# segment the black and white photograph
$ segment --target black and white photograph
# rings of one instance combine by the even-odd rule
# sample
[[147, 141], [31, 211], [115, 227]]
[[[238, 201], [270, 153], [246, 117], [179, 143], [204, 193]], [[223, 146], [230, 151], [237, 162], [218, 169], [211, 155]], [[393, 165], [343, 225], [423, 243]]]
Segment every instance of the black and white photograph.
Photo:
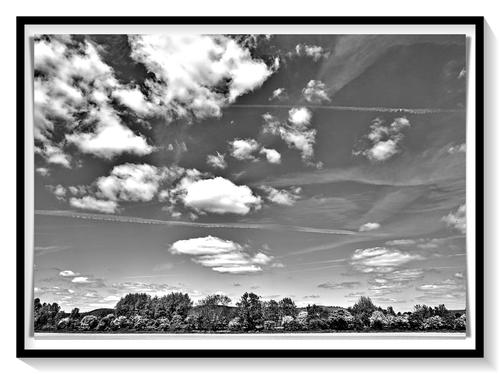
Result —
[[177, 333], [337, 332], [432, 331], [464, 333], [466, 328], [465, 105], [465, 36], [459, 35], [38, 35], [34, 40], [35, 239], [34, 284], [34, 332]]
[[477, 348], [481, 292], [477, 280], [483, 248], [477, 248], [475, 167], [477, 146], [475, 135], [482, 125], [476, 114], [476, 41], [465, 27], [417, 29], [411, 33], [409, 28], [339, 26], [296, 28], [280, 25], [221, 25], [207, 18], [198, 27], [177, 19], [167, 26], [127, 26], [109, 18], [99, 26], [67, 26], [62, 19], [54, 28], [37, 19], [24, 40], [24, 83], [25, 159], [25, 243], [17, 265], [23, 267], [21, 301], [24, 305], [23, 329], [28, 346], [43, 349], [141, 350], [268, 349], [352, 350], [391, 349], [439, 351]]

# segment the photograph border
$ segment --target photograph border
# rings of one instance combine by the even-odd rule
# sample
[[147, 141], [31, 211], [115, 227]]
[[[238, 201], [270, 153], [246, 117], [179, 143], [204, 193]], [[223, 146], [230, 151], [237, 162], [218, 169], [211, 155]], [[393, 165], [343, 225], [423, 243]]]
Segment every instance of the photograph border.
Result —
[[[18, 16], [16, 27], [16, 123], [17, 145], [16, 157], [17, 207], [16, 224], [16, 357], [21, 358], [50, 357], [73, 358], [95, 357], [104, 358], [158, 358], [162, 357], [239, 358], [262, 357], [290, 358], [294, 357], [321, 358], [341, 357], [346, 358], [418, 358], [431, 357], [435, 358], [484, 357], [484, 164], [484, 17], [274, 17], [111, 17], [107, 16], [91, 17], [30, 17]], [[475, 59], [475, 91], [476, 171], [475, 190], [476, 248], [475, 291], [476, 295], [475, 342], [475, 349], [364, 349], [360, 350], [314, 349], [163, 349], [26, 349], [25, 334], [25, 316], [30, 306], [25, 304], [25, 201], [26, 197], [25, 158], [25, 25], [92, 25], [239, 25], [434, 25], [467, 25], [475, 27], [475, 55], [469, 57]]]

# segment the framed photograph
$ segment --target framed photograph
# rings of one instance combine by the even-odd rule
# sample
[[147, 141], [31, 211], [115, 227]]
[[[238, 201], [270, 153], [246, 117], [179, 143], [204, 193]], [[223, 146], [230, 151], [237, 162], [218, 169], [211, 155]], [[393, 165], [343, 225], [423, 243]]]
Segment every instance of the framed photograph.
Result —
[[18, 17], [17, 22], [17, 166], [18, 170], [17, 355], [21, 357], [483, 357], [483, 19], [479, 17], [396, 17], [392, 18], [286, 17], [179, 18], [173, 17]]

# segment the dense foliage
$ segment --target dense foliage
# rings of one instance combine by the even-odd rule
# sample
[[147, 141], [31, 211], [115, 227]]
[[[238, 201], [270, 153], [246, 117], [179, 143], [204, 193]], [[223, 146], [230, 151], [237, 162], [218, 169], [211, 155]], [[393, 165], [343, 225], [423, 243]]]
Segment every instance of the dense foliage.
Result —
[[385, 309], [375, 306], [369, 297], [361, 297], [352, 307], [346, 308], [309, 305], [305, 308], [298, 308], [290, 297], [279, 300], [262, 301], [259, 296], [253, 293], [244, 293], [235, 306], [230, 306], [231, 301], [227, 296], [217, 294], [208, 296], [194, 305], [188, 294], [178, 293], [171, 293], [161, 297], [151, 297], [146, 294], [129, 294], [123, 297], [113, 309], [100, 309], [82, 314], [77, 307], [69, 313], [62, 311], [57, 303], [41, 303], [37, 297], [34, 301], [34, 327], [37, 332], [49, 332], [53, 331], [68, 332], [236, 332], [253, 332], [356, 331], [466, 331], [466, 314], [462, 312], [451, 312], [443, 305], [433, 307], [417, 304], [411, 312], [395, 313], [392, 307]]

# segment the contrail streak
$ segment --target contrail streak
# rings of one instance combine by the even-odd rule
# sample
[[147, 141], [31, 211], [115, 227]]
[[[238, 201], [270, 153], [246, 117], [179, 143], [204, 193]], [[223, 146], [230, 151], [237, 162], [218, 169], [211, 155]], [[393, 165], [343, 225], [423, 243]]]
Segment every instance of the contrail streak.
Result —
[[[308, 108], [313, 109], [317, 109], [341, 111], [364, 112], [385, 112], [397, 114], [399, 113], [404, 114], [423, 114], [446, 113], [465, 113], [464, 109], [434, 108], [402, 108], [380, 107], [360, 107], [356, 106], [314, 105], [307, 105]], [[236, 104], [229, 107], [230, 108], [257, 108], [261, 109], [270, 108], [289, 108], [296, 107], [299, 105], [283, 104], [248, 104], [240, 105]]]
[[226, 223], [211, 223], [191, 222], [164, 220], [150, 219], [137, 217], [88, 213], [84, 213], [69, 211], [43, 210], [35, 210], [35, 215], [66, 217], [78, 219], [129, 223], [174, 226], [196, 227], [209, 228], [222, 228], [245, 229], [254, 229], [278, 231], [289, 231], [324, 234], [343, 235], [355, 235], [359, 233], [347, 230], [329, 229], [321, 229], [309, 227], [282, 225], [276, 224]]

